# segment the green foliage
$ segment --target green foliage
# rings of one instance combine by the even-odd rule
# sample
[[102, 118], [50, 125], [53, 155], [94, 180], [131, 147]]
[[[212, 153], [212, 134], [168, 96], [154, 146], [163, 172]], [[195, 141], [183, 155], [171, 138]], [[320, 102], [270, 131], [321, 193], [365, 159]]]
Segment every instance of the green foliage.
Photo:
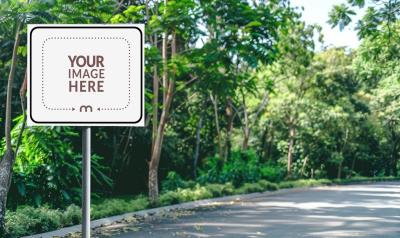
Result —
[[28, 206], [22, 207], [18, 209], [14, 212], [7, 212], [6, 231], [10, 237], [19, 237], [58, 229], [63, 227], [72, 225], [80, 222], [81, 211], [77, 206], [71, 205], [64, 211], [57, 210], [46, 207], [35, 208]]
[[182, 179], [180, 175], [173, 171], [172, 171], [168, 173], [166, 177], [162, 182], [162, 191], [168, 191], [175, 190], [178, 188], [186, 188], [190, 187], [190, 181], [186, 181]]
[[211, 198], [213, 197], [213, 194], [205, 187], [198, 184], [193, 188], [191, 189], [183, 189], [179, 188], [175, 191], [169, 191], [161, 195], [159, 199], [158, 205], [162, 206], [180, 203], [202, 199]]
[[296, 188], [309, 187], [325, 185], [329, 185], [332, 183], [331, 180], [325, 179], [316, 180], [314, 179], [306, 179], [308, 180], [303, 180], [287, 181], [279, 183], [279, 187], [280, 189], [289, 188]]
[[254, 182], [259, 180], [261, 176], [260, 171], [260, 165], [259, 158], [254, 151], [248, 150], [250, 151], [233, 151], [230, 158], [222, 165], [222, 169], [219, 164], [221, 160], [217, 157], [213, 157], [207, 158], [206, 164], [200, 174], [198, 181], [202, 183], [221, 183], [232, 182], [235, 187], [237, 187], [246, 182]]
[[[299, 188], [337, 184], [345, 184], [378, 181], [391, 181], [400, 179], [395, 177], [379, 177], [373, 178], [359, 177], [355, 177], [350, 179], [332, 180], [323, 179], [319, 180], [312, 179], [308, 180], [288, 181], [277, 184], [265, 180], [261, 180], [255, 183], [245, 183], [240, 187], [235, 189], [231, 183], [221, 184], [209, 184], [202, 186], [198, 184], [190, 189], [178, 189], [174, 191], [169, 191], [162, 194], [159, 201], [158, 206], [164, 206], [203, 199], [218, 197], [229, 195], [271, 191], [288, 188]], [[11, 238], [39, 233], [77, 224], [81, 223], [81, 209], [75, 205], [70, 205], [64, 210], [52, 209], [45, 207], [36, 208], [27, 206], [21, 207], [13, 212], [7, 212], [7, 235]], [[92, 219], [97, 219], [129, 212], [143, 210], [150, 207], [147, 197], [138, 196], [136, 197], [125, 197], [96, 199], [92, 205]]]
[[268, 163], [266, 164], [261, 166], [260, 170], [261, 176], [264, 179], [271, 182], [278, 182], [284, 180], [284, 179], [286, 175], [286, 169], [283, 167], [278, 165], [274, 165], [270, 163]]
[[[304, 187], [330, 184], [332, 178], [341, 178], [334, 183], [377, 181], [355, 176], [396, 176], [399, 170], [400, 148], [400, 85], [399, 53], [400, 49], [400, 1], [380, 1], [350, 0], [333, 8], [329, 15], [329, 23], [342, 29], [351, 23], [355, 14], [354, 8], [366, 8], [365, 14], [357, 24], [357, 30], [362, 43], [358, 49], [331, 48], [316, 52], [316, 38], [322, 43], [321, 27], [301, 22], [301, 13], [289, 6], [288, 1], [268, 1], [220, 0], [198, 1], [190, 0], [147, 2], [140, 2], [105, 0], [83, 1], [24, 1], [8, 0], [0, 2], [0, 78], [6, 79], [10, 68], [11, 51], [14, 40], [17, 20], [23, 21], [22, 34], [26, 34], [26, 23], [146, 23], [145, 72], [146, 82], [161, 81], [163, 72], [168, 72], [168, 80], [175, 81], [176, 87], [163, 145], [160, 172], [162, 192], [159, 204], [166, 205], [206, 198], [296, 187]], [[74, 224], [80, 221], [80, 209], [70, 203], [80, 204], [81, 170], [80, 139], [75, 128], [48, 127], [44, 128], [29, 128], [24, 132], [16, 163], [8, 203], [8, 230], [12, 237], [16, 237]], [[95, 196], [130, 194], [130, 197], [98, 200], [93, 206], [93, 217], [97, 218], [143, 209], [149, 206], [147, 198], [131, 196], [145, 192], [147, 162], [151, 152], [151, 130], [147, 128], [96, 128], [93, 150], [97, 153], [92, 158], [93, 181]], [[22, 120], [19, 100], [16, 96], [25, 73], [26, 40], [23, 36], [18, 52], [18, 62], [11, 115], [15, 119], [12, 134], [15, 145]], [[159, 103], [149, 104], [155, 93], [151, 84], [146, 83], [146, 111], [150, 119], [154, 110], [159, 108], [166, 88], [160, 87]], [[161, 41], [165, 32], [167, 36], [167, 66], [163, 67]], [[171, 57], [171, 36], [176, 33], [177, 53]], [[249, 147], [242, 146], [243, 135], [247, 128], [250, 132]], [[292, 156], [291, 175], [286, 172], [289, 152]], [[193, 163], [197, 142], [199, 146], [198, 163]], [[0, 123], [4, 123], [4, 104], [0, 108]], [[195, 178], [194, 171], [199, 171], [196, 181], [187, 181], [182, 178]], [[6, 80], [0, 80], [0, 88], [5, 88]], [[297, 181], [284, 181], [289, 178], [303, 178]], [[6, 93], [2, 89], [0, 96], [5, 99]], [[5, 152], [3, 139], [0, 153]], [[222, 151], [221, 158], [212, 157]], [[64, 212], [56, 209], [68, 207]], [[28, 204], [38, 208], [23, 207]], [[217, 149], [218, 141], [223, 147]]]
[[213, 196], [214, 197], [219, 197], [229, 195], [231, 195], [235, 193], [235, 189], [233, 185], [231, 183], [228, 183], [224, 184], [206, 184], [205, 187]]
[[132, 212], [146, 209], [149, 205], [149, 202], [147, 198], [143, 196], [140, 196], [132, 198], [119, 198], [101, 199], [92, 204], [91, 209], [91, 219], [98, 219], [111, 216], [120, 214], [128, 212]]
[[244, 183], [241, 187], [236, 190], [237, 193], [240, 194], [252, 193], [259, 192], [263, 192], [264, 190], [264, 189], [260, 184], [256, 183]]
[[[76, 131], [68, 127], [58, 127], [54, 128], [42, 127], [33, 127], [31, 128], [26, 128], [22, 136], [19, 152], [15, 163], [11, 191], [16, 191], [11, 193], [9, 206], [15, 206], [19, 204], [29, 204], [39, 206], [43, 204], [48, 204], [54, 207], [60, 207], [68, 205], [72, 203], [80, 204], [81, 188], [81, 174], [82, 158], [80, 154], [76, 153], [73, 145], [74, 139], [79, 135]], [[92, 178], [95, 186], [111, 187], [112, 182], [106, 174], [107, 170], [101, 163], [103, 158], [93, 154], [92, 159]], [[13, 140], [17, 139], [22, 123], [22, 116], [16, 119], [17, 124], [12, 131]]]
[[279, 189], [278, 185], [275, 183], [264, 180], [260, 180], [259, 182], [258, 180], [258, 184], [265, 190], [263, 191], [274, 191]]
[[394, 24], [398, 21], [399, 17], [400, 9], [400, 2], [391, 0], [373, 1], [367, 5], [365, 0], [349, 0], [347, 4], [335, 5], [332, 9], [329, 14], [329, 23], [334, 27], [339, 26], [340, 30], [343, 30], [351, 21], [355, 14], [354, 7], [360, 8], [364, 8], [368, 6], [362, 19], [358, 21], [356, 29], [358, 30], [358, 34], [360, 38], [374, 37], [381, 34], [382, 30], [388, 27], [390, 28], [392, 24]]
[[329, 23], [334, 27], [339, 26], [339, 29], [342, 30], [351, 22], [351, 15], [355, 15], [356, 13], [344, 4], [340, 4], [342, 5], [335, 5], [329, 14], [329, 19], [328, 23]]

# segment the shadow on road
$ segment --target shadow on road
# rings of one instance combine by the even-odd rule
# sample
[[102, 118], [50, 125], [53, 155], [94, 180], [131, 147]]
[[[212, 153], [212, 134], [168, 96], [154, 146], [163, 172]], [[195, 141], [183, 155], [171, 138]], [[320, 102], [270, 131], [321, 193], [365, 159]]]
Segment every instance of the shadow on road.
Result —
[[372, 184], [317, 188], [306, 191], [289, 193], [270, 196], [263, 196], [231, 205], [199, 210], [184, 216], [178, 216], [174, 218], [167, 218], [152, 219], [135, 225], [136, 230], [118, 234], [112, 236], [121, 238], [132, 237], [272, 237], [286, 237], [290, 238], [305, 237], [375, 237], [379, 238], [387, 237], [396, 238], [400, 237], [400, 183], [378, 183]]

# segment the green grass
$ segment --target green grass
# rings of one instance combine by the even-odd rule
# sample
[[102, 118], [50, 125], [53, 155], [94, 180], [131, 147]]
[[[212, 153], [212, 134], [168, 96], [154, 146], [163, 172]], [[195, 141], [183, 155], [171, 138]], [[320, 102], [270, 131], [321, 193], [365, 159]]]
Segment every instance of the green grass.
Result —
[[[318, 180], [312, 179], [306, 179], [290, 181], [286, 181], [279, 183], [273, 183], [265, 180], [261, 180], [256, 183], [246, 183], [236, 189], [231, 183], [221, 184], [209, 184], [202, 186], [198, 184], [191, 188], [178, 188], [173, 191], [168, 191], [161, 194], [157, 206], [163, 206], [198, 200], [225, 196], [230, 195], [279, 190], [280, 189], [310, 187], [325, 185], [340, 184], [346, 184], [366, 182], [388, 181], [399, 180], [400, 178], [388, 177], [371, 178], [361, 177], [356, 177], [349, 179], [334, 180], [322, 179]], [[81, 208], [75, 205], [71, 205], [65, 210], [51, 209], [45, 206], [37, 208], [25, 206], [19, 208], [15, 211], [8, 211], [6, 215], [6, 229], [8, 236], [12, 238], [35, 234], [49, 231], [81, 223]], [[91, 207], [92, 215], [92, 219], [98, 219], [115, 215], [142, 210], [150, 208], [149, 200], [144, 196], [131, 197], [106, 198], [95, 200]]]

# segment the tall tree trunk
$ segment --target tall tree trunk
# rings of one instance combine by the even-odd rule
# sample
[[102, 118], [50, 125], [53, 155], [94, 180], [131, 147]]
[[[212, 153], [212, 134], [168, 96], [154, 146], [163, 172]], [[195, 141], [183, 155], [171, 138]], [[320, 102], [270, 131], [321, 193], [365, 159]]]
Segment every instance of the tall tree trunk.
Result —
[[203, 120], [203, 114], [201, 114], [199, 120], [198, 125], [196, 131], [196, 141], [194, 157], [193, 166], [193, 175], [195, 179], [197, 176], [197, 167], [199, 155], [200, 145], [200, 134], [202, 126]]
[[246, 107], [245, 101], [243, 98], [243, 105], [244, 111], [243, 109], [244, 116], [243, 131], [243, 135], [242, 150], [247, 150], [248, 148], [249, 139], [250, 135], [250, 130], [248, 114]]
[[296, 132], [295, 127], [292, 120], [291, 124], [290, 122], [289, 133], [289, 139], [288, 148], [287, 165], [287, 173], [289, 177], [291, 175], [291, 171], [293, 159], [293, 153], [295, 141], [295, 136]]
[[398, 141], [399, 140], [395, 139], [395, 142], [393, 146], [392, 153], [392, 164], [391, 168], [392, 172], [392, 176], [397, 177], [398, 175], [397, 162], [398, 164]]
[[[158, 172], [159, 164], [161, 153], [165, 129], [169, 115], [171, 105], [173, 97], [174, 91], [175, 83], [173, 79], [167, 81], [168, 85], [167, 91], [166, 98], [165, 102], [164, 102], [156, 137], [155, 142], [153, 147], [151, 159], [149, 165], [149, 179], [148, 183], [149, 191], [149, 198], [151, 203], [154, 204], [157, 202], [159, 194], [158, 183]], [[174, 57], [176, 53], [176, 35], [175, 30], [172, 34], [171, 53], [171, 57]]]
[[[153, 108], [152, 123], [152, 145], [151, 149], [153, 150], [154, 145], [158, 127], [158, 113], [159, 91], [159, 83], [158, 70], [157, 65], [153, 65], [153, 99], [152, 103]], [[154, 47], [158, 48], [158, 35], [154, 33], [153, 39], [150, 35], [149, 37], [150, 45], [151, 43]], [[150, 0], [146, 0], [146, 16], [148, 21], [150, 18], [149, 8], [149, 4]], [[154, 1], [155, 14], [158, 15], [158, 1]], [[164, 49], [166, 50], [166, 46], [165, 48], [163, 48], [163, 60], [163, 67], [164, 65], [164, 60], [166, 60], [166, 53], [164, 53]], [[163, 40], [163, 45], [164, 43], [164, 38]]]
[[356, 158], [357, 157], [353, 156], [351, 167], [351, 172], [349, 176], [351, 178], [355, 168]]
[[234, 118], [232, 102], [230, 98], [229, 97], [227, 98], [226, 115], [227, 120], [226, 133], [225, 150], [224, 157], [224, 161], [226, 161], [231, 155], [231, 149], [232, 145], [231, 141], [233, 125], [233, 118]]
[[242, 150], [247, 150], [247, 149], [249, 146], [250, 130], [249, 119], [249, 115], [247, 111], [246, 100], [244, 95], [242, 95], [242, 99], [243, 115], [244, 119], [243, 124], [243, 135]]
[[343, 160], [343, 157], [339, 164], [338, 169], [337, 179], [341, 179], [342, 175], [343, 165], [344, 158]]
[[[167, 99], [166, 100], [168, 82], [167, 55], [168, 37], [168, 33], [166, 30], [163, 34], [162, 39], [162, 53], [163, 71], [162, 77], [163, 95], [163, 102], [164, 104]], [[166, 15], [167, 11], [167, 0], [164, 0], [164, 15]]]
[[[242, 94], [242, 100], [243, 114], [244, 116], [242, 124], [243, 134], [242, 148], [243, 150], [247, 150], [249, 146], [249, 141], [251, 133], [251, 125], [256, 125], [259, 119], [260, 114], [263, 112], [268, 104], [269, 100], [269, 96], [268, 91], [266, 91], [263, 96], [263, 98], [259, 104], [255, 113], [252, 121], [250, 123], [249, 113], [247, 109], [245, 94]], [[265, 145], [265, 141], [263, 141], [263, 145]]]
[[158, 124], [158, 104], [159, 98], [158, 100], [159, 94], [159, 81], [158, 77], [157, 68], [158, 67], [154, 66], [153, 81], [153, 109], [152, 128], [152, 149], [153, 149], [157, 132]]
[[0, 234], [4, 234], [5, 215], [7, 200], [7, 196], [9, 189], [11, 181], [12, 175], [12, 169], [15, 159], [15, 154], [12, 147], [11, 138], [11, 130], [12, 112], [11, 114], [12, 106], [12, 93], [15, 73], [16, 69], [17, 61], [17, 50], [19, 45], [20, 39], [20, 29], [22, 25], [22, 21], [19, 21], [16, 26], [16, 33], [12, 56], [11, 65], [8, 79], [7, 92], [6, 104], [5, 127], [6, 150], [0, 162]]
[[268, 126], [268, 128], [266, 128], [264, 133], [265, 135], [263, 141], [263, 161], [266, 161], [271, 157], [272, 149], [274, 138], [273, 124], [272, 121], [271, 121]]
[[308, 161], [308, 156], [305, 156], [302, 167], [301, 172], [301, 176], [304, 177], [305, 177], [305, 171]]
[[217, 137], [218, 149], [219, 159], [222, 161], [224, 157], [223, 154], [222, 138], [221, 131], [219, 125], [218, 105], [218, 98], [213, 96], [211, 92], [210, 94], [210, 98], [213, 105], [214, 111], [215, 125], [216, 123]]
[[343, 144], [341, 147], [340, 152], [341, 160], [339, 164], [338, 169], [337, 179], [341, 179], [342, 178], [343, 164], [345, 159], [343, 155], [346, 147], [349, 135], [349, 129], [346, 128], [345, 135], [344, 139]]

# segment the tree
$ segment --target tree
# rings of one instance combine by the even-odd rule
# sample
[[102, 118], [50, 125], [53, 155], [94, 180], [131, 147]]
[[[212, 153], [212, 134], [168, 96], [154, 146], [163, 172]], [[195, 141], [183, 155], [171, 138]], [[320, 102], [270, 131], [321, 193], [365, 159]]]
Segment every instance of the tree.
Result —
[[320, 28], [316, 26], [307, 26], [302, 22], [297, 21], [293, 23], [287, 32], [282, 32], [279, 44], [279, 51], [281, 56], [277, 62], [270, 67], [271, 77], [273, 77], [280, 96], [274, 100], [273, 106], [276, 111], [272, 111], [273, 114], [279, 115], [287, 128], [288, 132], [287, 159], [287, 171], [289, 177], [291, 174], [296, 135], [298, 128], [299, 120], [299, 114], [304, 104], [304, 98], [311, 85], [311, 81], [313, 77], [313, 69], [312, 62], [314, 54], [314, 41], [313, 39], [315, 31], [319, 32]]
[[348, 3], [346, 4], [335, 5], [332, 9], [329, 14], [329, 23], [334, 27], [339, 26], [340, 30], [342, 30], [352, 22], [352, 17], [356, 14], [353, 8], [363, 8], [367, 7], [366, 12], [362, 19], [358, 21], [356, 28], [358, 32], [358, 36], [363, 39], [369, 36], [373, 37], [377, 35], [381, 34], [382, 30], [386, 28], [389, 29], [388, 34], [389, 40], [391, 37], [391, 26], [397, 22], [400, 15], [400, 2], [396, 0], [373, 0], [368, 5], [366, 0], [348, 0]]
[[[13, 145], [13, 140], [11, 135], [13, 110], [13, 93], [15, 86], [16, 71], [20, 68], [25, 68], [24, 66], [18, 67], [25, 64], [19, 64], [18, 60], [20, 49], [20, 41], [24, 38], [20, 35], [24, 32], [26, 23], [37, 23], [55, 21], [56, 19], [53, 14], [58, 14], [65, 9], [59, 10], [64, 6], [71, 5], [71, 3], [65, 4], [62, 2], [52, 3], [48, 3], [44, 1], [17, 1], [11, 0], [3, 3], [0, 8], [0, 21], [14, 27], [10, 28], [14, 34], [12, 52], [9, 69], [6, 94], [5, 121], [5, 141], [6, 147], [0, 163], [0, 234], [4, 234], [4, 219], [7, 202], [7, 197], [10, 186], [13, 173], [13, 167], [17, 154], [19, 145], [21, 141], [21, 137], [25, 127], [25, 120], [24, 118], [22, 128], [19, 133], [19, 137]], [[26, 75], [25, 70], [18, 70], [25, 73], [25, 78], [22, 82], [21, 90], [20, 92], [23, 116], [26, 117], [24, 110], [25, 105], [26, 81]], [[103, 10], [107, 8], [111, 1], [104, 1], [104, 6]], [[84, 20], [88, 21], [94, 16], [89, 14]], [[2, 25], [2, 31], [6, 31], [10, 29], [4, 29], [4, 25]], [[50, 13], [44, 12], [50, 7]], [[68, 15], [69, 19], [77, 15]], [[78, 9], [83, 10], [83, 8], [75, 7], [74, 10]], [[95, 16], [100, 18], [100, 14]], [[93, 6], [92, 3], [87, 5]], [[59, 21], [62, 22], [61, 16]], [[80, 18], [81, 22], [84, 18]], [[23, 48], [26, 49], [25, 45]]]
[[398, 100], [397, 100], [400, 95], [400, 84], [397, 78], [392, 77], [388, 77], [379, 84], [378, 88], [374, 90], [374, 96], [372, 102], [371, 101], [373, 111], [377, 119], [379, 119], [383, 129], [383, 134], [385, 137], [385, 141], [389, 146], [388, 157], [388, 161], [387, 165], [385, 169], [385, 175], [398, 176], [398, 163], [400, 154], [400, 104]]

